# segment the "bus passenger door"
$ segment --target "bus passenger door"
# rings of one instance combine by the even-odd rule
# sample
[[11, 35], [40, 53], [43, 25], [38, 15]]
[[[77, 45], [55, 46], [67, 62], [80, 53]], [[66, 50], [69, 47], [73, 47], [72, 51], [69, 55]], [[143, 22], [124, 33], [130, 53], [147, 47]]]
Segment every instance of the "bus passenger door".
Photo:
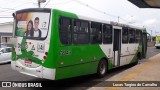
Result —
[[145, 33], [143, 33], [142, 37], [143, 41], [142, 42], [142, 57], [145, 58], [146, 57], [147, 47], [147, 34]]
[[113, 46], [113, 51], [114, 65], [115, 67], [120, 65], [120, 60], [121, 46], [121, 29], [114, 28], [114, 33]]

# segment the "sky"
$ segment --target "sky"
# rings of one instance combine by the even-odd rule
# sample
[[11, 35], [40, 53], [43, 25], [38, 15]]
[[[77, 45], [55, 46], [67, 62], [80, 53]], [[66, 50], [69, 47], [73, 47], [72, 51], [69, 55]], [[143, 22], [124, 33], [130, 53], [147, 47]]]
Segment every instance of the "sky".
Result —
[[[46, 2], [41, 4], [41, 8], [54, 8], [59, 9], [65, 11], [76, 13], [76, 14], [88, 17], [90, 17], [98, 19], [102, 19], [108, 21], [112, 21], [127, 24], [142, 27], [146, 27], [146, 28], [149, 34], [150, 33], [152, 32], [153, 37], [155, 35], [160, 35], [160, 9], [145, 9], [139, 8], [131, 3], [127, 0], [46, 0]], [[38, 7], [37, 0], [0, 0], [0, 23], [7, 22], [11, 22], [13, 21], [12, 14], [13, 13], [17, 10], [23, 9], [26, 8], [36, 8]]]

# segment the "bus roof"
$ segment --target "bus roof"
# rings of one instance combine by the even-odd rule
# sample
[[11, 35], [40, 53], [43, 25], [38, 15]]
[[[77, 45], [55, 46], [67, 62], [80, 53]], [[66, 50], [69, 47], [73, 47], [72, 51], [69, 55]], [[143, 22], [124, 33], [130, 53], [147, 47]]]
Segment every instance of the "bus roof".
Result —
[[48, 12], [52, 10], [49, 8], [28, 8], [26, 9], [17, 10], [16, 13], [21, 13], [30, 11], [31, 12], [37, 12], [41, 11]]
[[[143, 30], [146, 28], [142, 27], [141, 27], [130, 25], [125, 24], [111, 21], [109, 21], [101, 19], [89, 17], [85, 16], [79, 15], [75, 13], [71, 13], [74, 14], [76, 14], [78, 16], [79, 19], [92, 21], [95, 22], [104, 23], [105, 24], [109, 24], [114, 26], [125, 27], [137, 29]], [[60, 11], [62, 10], [54, 9]], [[64, 11], [62, 12], [66, 12], [66, 13], [68, 12]], [[70, 13], [69, 11], [68, 13]]]
[[[107, 24], [113, 25], [114, 26], [125, 27], [137, 29], [143, 30], [146, 28], [142, 27], [139, 27], [131, 25], [119, 23], [117, 22], [109, 21], [101, 19], [93, 18], [80, 15], [79, 15], [75, 13], [71, 13], [74, 14], [76, 14], [78, 16], [79, 19], [87, 20], [91, 21], [96, 22]], [[51, 11], [51, 8], [27, 8], [29, 9], [24, 9], [16, 11], [16, 13], [21, 13], [29, 11], [32, 12], [37, 12], [42, 11], [47, 12]], [[63, 10], [54, 9], [53, 10], [61, 11]], [[62, 12], [70, 13], [72, 12], [68, 12], [64, 11]]]

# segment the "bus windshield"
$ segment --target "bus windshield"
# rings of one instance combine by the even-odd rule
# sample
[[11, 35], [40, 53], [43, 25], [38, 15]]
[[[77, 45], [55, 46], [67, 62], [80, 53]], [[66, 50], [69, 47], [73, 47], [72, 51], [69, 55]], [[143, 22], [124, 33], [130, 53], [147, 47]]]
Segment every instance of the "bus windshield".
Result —
[[50, 12], [31, 12], [25, 11], [27, 12], [17, 12], [16, 15], [16, 26], [15, 35], [17, 36], [26, 38], [31, 39], [44, 39], [48, 36], [47, 35], [49, 28]]

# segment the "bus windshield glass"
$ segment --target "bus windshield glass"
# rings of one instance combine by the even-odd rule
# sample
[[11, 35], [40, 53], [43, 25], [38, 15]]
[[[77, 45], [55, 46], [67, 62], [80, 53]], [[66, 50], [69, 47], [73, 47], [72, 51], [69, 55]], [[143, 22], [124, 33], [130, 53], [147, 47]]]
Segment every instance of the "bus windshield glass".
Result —
[[21, 37], [27, 38], [30, 39], [44, 39], [48, 36], [47, 35], [49, 29], [50, 13], [51, 12], [19, 12], [21, 13], [17, 13], [16, 16], [16, 26], [15, 35]]

